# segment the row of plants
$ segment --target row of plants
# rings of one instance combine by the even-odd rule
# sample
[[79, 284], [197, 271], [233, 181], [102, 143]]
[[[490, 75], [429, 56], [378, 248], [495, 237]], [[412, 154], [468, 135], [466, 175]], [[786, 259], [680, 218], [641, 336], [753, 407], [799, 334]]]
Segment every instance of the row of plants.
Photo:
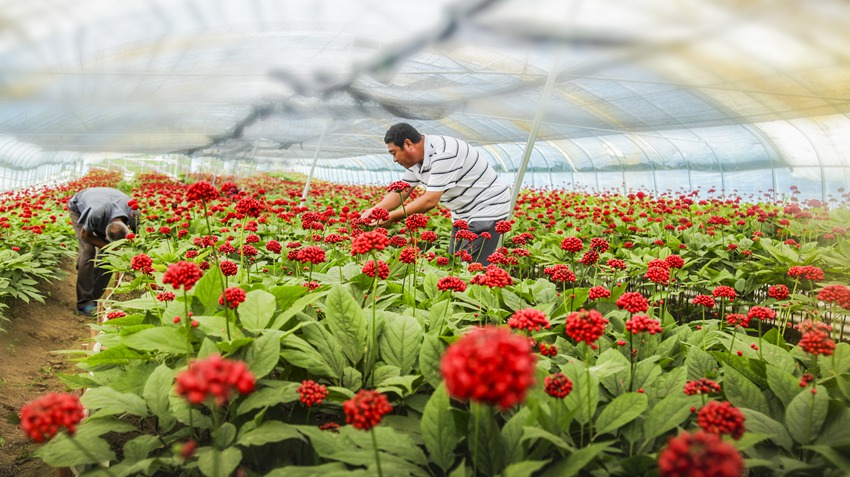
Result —
[[[388, 189], [319, 183], [305, 203], [299, 199], [303, 185], [262, 175], [238, 183], [196, 179], [187, 184], [148, 174], [131, 191], [143, 221], [138, 234], [107, 248], [104, 261], [127, 278], [119, 290], [139, 297], [109, 304], [103, 321], [95, 325], [97, 352], [77, 352], [81, 374], [62, 376], [69, 388], [86, 393], [49, 395], [22, 410], [22, 428], [43, 445], [37, 454], [53, 467], [85, 466], [84, 475], [559, 475], [742, 475], [844, 475], [850, 471], [850, 347], [842, 335], [850, 306], [846, 202], [836, 205], [795, 201], [747, 203], [741, 198], [699, 199], [692, 195], [588, 194], [555, 190], [523, 190], [512, 221], [498, 224], [503, 246], [484, 268], [466, 254], [446, 255], [452, 221], [445, 210], [413, 215], [392, 230], [365, 226], [358, 216]], [[467, 229], [457, 236], [466, 241], [477, 238]]]

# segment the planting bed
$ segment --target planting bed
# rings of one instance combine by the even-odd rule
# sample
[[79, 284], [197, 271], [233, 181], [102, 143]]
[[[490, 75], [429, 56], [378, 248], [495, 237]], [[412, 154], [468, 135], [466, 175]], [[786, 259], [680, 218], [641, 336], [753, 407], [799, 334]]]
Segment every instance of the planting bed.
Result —
[[[318, 184], [305, 204], [299, 201], [302, 184], [263, 175], [232, 184], [194, 178], [181, 183], [150, 173], [133, 184], [119, 184], [111, 173], [97, 173], [81, 182], [122, 187], [133, 197], [143, 220], [138, 234], [111, 247], [104, 256], [108, 266], [128, 277], [118, 291], [126, 298], [108, 302], [90, 352], [77, 352], [78, 370], [60, 375], [70, 394], [47, 396], [25, 411], [25, 430], [44, 443], [35, 454], [52, 467], [74, 466], [86, 475], [511, 475], [696, 475], [697, 469], [722, 476], [749, 475], [846, 475], [850, 470], [850, 347], [842, 331], [850, 308], [850, 280], [847, 196], [828, 204], [769, 196], [746, 198], [594, 194], [560, 191], [523, 191], [512, 223], [499, 224], [504, 247], [483, 267], [445, 253], [452, 221], [443, 209], [384, 230], [362, 225], [355, 218], [387, 189]], [[76, 187], [39, 192], [44, 207], [27, 213], [22, 200], [4, 200], [0, 221], [10, 224], [0, 254], [28, 254], [36, 245], [50, 250], [43, 257], [61, 256], [74, 239], [60, 206]], [[55, 239], [26, 241], [27, 234]]]

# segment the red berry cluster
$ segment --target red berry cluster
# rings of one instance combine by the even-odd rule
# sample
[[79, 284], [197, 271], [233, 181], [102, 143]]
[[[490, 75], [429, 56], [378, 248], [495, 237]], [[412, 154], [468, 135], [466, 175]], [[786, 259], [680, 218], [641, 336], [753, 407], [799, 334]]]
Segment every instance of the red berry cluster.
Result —
[[395, 181], [390, 184], [387, 188], [388, 191], [393, 192], [403, 192], [410, 188], [411, 188], [411, 184], [404, 181], [398, 180], [400, 181]]
[[768, 308], [759, 306], [754, 306], [747, 312], [747, 317], [749, 320], [756, 319], [762, 320], [762, 321], [775, 319], [776, 312]]
[[620, 259], [616, 259], [612, 258], [607, 261], [605, 264], [613, 269], [624, 270], [627, 268], [626, 262]]
[[502, 221], [497, 221], [495, 225], [495, 231], [500, 234], [504, 234], [512, 230], [512, 224], [508, 221], [500, 220]]
[[398, 248], [405, 247], [407, 244], [407, 239], [405, 236], [401, 235], [396, 235], [392, 237], [391, 236], [389, 243], [392, 246]]
[[461, 279], [457, 277], [451, 276], [440, 278], [437, 282], [437, 289], [441, 291], [452, 290], [452, 291], [461, 292], [465, 291], [467, 286], [465, 282]]
[[106, 317], [107, 320], [110, 320], [123, 317], [127, 314], [122, 311], [112, 311], [107, 314]]
[[427, 242], [432, 243], [439, 239], [438, 238], [437, 234], [433, 231], [427, 230], [428, 231], [423, 231], [420, 235], [420, 239]]
[[244, 197], [238, 201], [235, 207], [236, 211], [241, 214], [254, 218], [259, 217], [264, 208], [263, 204], [257, 200], [251, 197]]
[[508, 325], [513, 329], [525, 330], [529, 332], [534, 331], [538, 331], [542, 328], [549, 329], [551, 325], [544, 312], [531, 308], [527, 308], [516, 311], [508, 320]]
[[467, 229], [461, 229], [456, 232], [455, 235], [456, 240], [465, 240], [471, 242], [479, 238], [478, 234]]
[[217, 199], [219, 196], [219, 191], [207, 181], [198, 181], [188, 187], [186, 195], [187, 200], [203, 201], [208, 202]]
[[732, 326], [740, 326], [745, 329], [749, 324], [751, 318], [745, 315], [741, 314], [734, 313], [726, 315], [726, 321], [727, 325]]
[[558, 353], [558, 349], [555, 345], [551, 345], [542, 342], [538, 344], [538, 348], [541, 355], [551, 357], [555, 357]]
[[814, 380], [814, 376], [810, 373], [804, 373], [801, 377], [800, 381], [799, 386], [804, 388], [810, 383]]
[[491, 254], [487, 257], [487, 261], [493, 264], [508, 264], [508, 258], [503, 254], [497, 251]]
[[376, 231], [371, 231], [360, 234], [352, 240], [351, 251], [352, 255], [366, 254], [373, 250], [383, 250], [388, 246], [389, 240], [386, 235]]
[[737, 296], [736, 291], [731, 287], [722, 285], [717, 287], [712, 291], [712, 295], [716, 298], [726, 298], [730, 300], [734, 300]]
[[832, 329], [832, 326], [821, 322], [814, 322], [810, 320], [805, 320], [795, 327], [802, 333], [802, 338], [798, 344], [803, 351], [813, 355], [822, 355], [827, 356], [832, 355], [835, 349], [835, 343], [829, 338], [829, 333]]
[[239, 255], [249, 257], [253, 257], [258, 256], [259, 252], [254, 246], [250, 245], [241, 245], [238, 250]]
[[175, 294], [172, 292], [165, 291], [157, 293], [156, 298], [159, 301], [166, 302], [173, 301], [175, 298]]
[[405, 247], [401, 252], [399, 256], [399, 261], [402, 263], [410, 264], [415, 262], [418, 258], [420, 249], [417, 247]]
[[415, 231], [422, 228], [427, 227], [428, 217], [422, 214], [417, 213], [411, 215], [406, 218], [405, 223], [405, 227], [410, 231]]
[[246, 291], [238, 287], [229, 287], [222, 293], [219, 299], [219, 305], [225, 305], [232, 309], [236, 309], [241, 303], [245, 301], [246, 295]]
[[549, 275], [552, 282], [573, 282], [577, 279], [575, 274], [566, 264], [557, 264], [550, 267], [544, 268], [544, 274]]
[[187, 291], [192, 288], [197, 281], [202, 277], [203, 273], [196, 263], [190, 262], [182, 261], [171, 265], [167, 269], [163, 277], [163, 284], [171, 284], [174, 288], [178, 289], [182, 288]]
[[709, 295], [699, 294], [692, 299], [692, 303], [695, 305], [703, 306], [709, 309], [713, 308], [716, 303], [714, 297]]
[[454, 229], [461, 230], [468, 230], [468, 224], [466, 220], [458, 219], [460, 220], [455, 220], [452, 225], [453, 230]]
[[146, 274], [151, 274], [154, 270], [152, 266], [152, 259], [148, 255], [144, 254], [140, 254], [135, 256], [131, 259], [131, 268], [138, 271], [141, 271]]
[[611, 293], [608, 289], [602, 286], [594, 286], [589, 289], [588, 294], [588, 300], [592, 301], [597, 299], [606, 298], [610, 297]]
[[743, 414], [739, 409], [728, 402], [721, 402], [712, 400], [705, 404], [697, 416], [697, 423], [704, 431], [715, 434], [730, 434], [735, 440], [740, 439], [745, 431], [745, 418]]
[[595, 343], [604, 333], [608, 320], [603, 317], [601, 313], [596, 310], [582, 310], [570, 313], [566, 318], [565, 327], [565, 333], [576, 341], [583, 341], [589, 345], [594, 349], [598, 347]]
[[625, 309], [632, 313], [647, 312], [649, 304], [646, 298], [638, 292], [626, 292], [621, 295], [616, 304], [621, 309]]
[[[371, 277], [375, 277], [376, 272], [374, 260], [368, 260], [363, 266], [361, 271], [366, 275]], [[378, 260], [378, 268], [377, 273], [380, 279], [385, 279], [389, 276], [390, 270], [388, 266], [384, 261]]]
[[248, 243], [257, 243], [260, 241], [260, 237], [258, 235], [254, 234], [248, 234], [245, 238], [245, 242]]
[[578, 261], [586, 266], [590, 266], [596, 263], [599, 259], [599, 253], [594, 250], [588, 250], [582, 257], [582, 258]]
[[679, 436], [669, 438], [667, 447], [659, 453], [658, 460], [659, 473], [661, 477], [740, 477], [744, 471], [744, 464], [743, 459], [734, 446], [723, 441], [718, 435], [698, 431], [692, 434], [683, 431]]
[[684, 266], [684, 262], [683, 258], [678, 255], [670, 255], [665, 258], [665, 263], [666, 261], [670, 268], [674, 268], [679, 269]]
[[597, 237], [591, 238], [590, 248], [600, 253], [604, 253], [608, 250], [610, 246], [608, 242], [603, 238]]
[[235, 275], [238, 271], [238, 265], [231, 261], [225, 260], [220, 263], [220, 268], [222, 272], [225, 276], [231, 276]]
[[625, 323], [625, 327], [630, 333], [635, 334], [643, 332], [647, 332], [651, 335], [662, 332], [662, 328], [660, 322], [657, 320], [653, 319], [646, 315], [640, 315], [636, 314]]
[[281, 253], [282, 249], [282, 246], [278, 241], [274, 240], [270, 240], [266, 243], [265, 247], [267, 250], [273, 253]]
[[545, 392], [550, 396], [562, 399], [569, 395], [573, 387], [573, 383], [567, 376], [560, 372], [547, 376], [544, 380]]
[[571, 253], [577, 253], [583, 249], [583, 243], [580, 238], [574, 236], [570, 236], [562, 240], [560, 247], [561, 249]]
[[695, 395], [715, 393], [721, 392], [721, 386], [715, 381], [705, 378], [700, 378], [702, 379], [689, 381], [684, 387], [684, 393], [688, 395]]
[[326, 386], [319, 384], [312, 380], [304, 380], [297, 389], [300, 396], [300, 401], [308, 407], [311, 407], [315, 404], [320, 404], [327, 397], [328, 391]]
[[787, 275], [793, 277], [802, 277], [811, 280], [824, 280], [824, 273], [822, 269], [818, 267], [808, 265], [806, 266], [793, 266], [788, 269]]
[[85, 417], [85, 411], [77, 396], [69, 394], [51, 393], [42, 396], [23, 407], [20, 414], [20, 427], [33, 441], [40, 443], [52, 438], [64, 427], [70, 436], [75, 433], [77, 424]]
[[385, 414], [391, 413], [393, 409], [386, 396], [376, 391], [363, 389], [358, 392], [355, 397], [343, 403], [343, 407], [346, 417], [346, 423], [350, 424], [354, 427], [361, 430], [369, 430], [379, 424]]
[[506, 409], [522, 402], [534, 381], [536, 356], [532, 353], [527, 339], [513, 334], [506, 328], [488, 327], [472, 329], [457, 341], [448, 347], [441, 361], [441, 371], [450, 395], [458, 400], [470, 400], [487, 404], [494, 404]]
[[227, 242], [218, 247], [219, 254], [220, 253], [221, 253], [225, 255], [231, 254], [236, 252], [236, 249], [231, 243]]
[[298, 261], [305, 263], [311, 263], [315, 264], [324, 263], [326, 260], [326, 255], [325, 251], [321, 248], [317, 246], [309, 246], [303, 248], [299, 250], [297, 257]]
[[436, 257], [436, 259], [435, 261], [438, 266], [444, 266], [448, 264], [449, 262], [449, 258], [447, 257]]
[[783, 300], [788, 298], [790, 294], [789, 290], [787, 286], [783, 284], [777, 284], [769, 287], [768, 291], [768, 295], [772, 298], [779, 300]]
[[188, 369], [177, 375], [176, 380], [176, 392], [187, 399], [191, 404], [199, 404], [209, 397], [214, 398], [216, 403], [220, 405], [230, 400], [234, 390], [242, 394], [249, 394], [254, 390], [255, 379], [244, 362], [225, 359], [215, 354], [203, 359], [192, 362]]
[[368, 219], [376, 221], [384, 221], [389, 219], [389, 214], [388, 210], [382, 207], [374, 207], [370, 212]]
[[643, 278], [646, 278], [654, 283], [659, 284], [665, 286], [669, 285], [670, 279], [670, 272], [669, 268], [663, 267], [649, 267]]
[[846, 310], [850, 310], [850, 287], [842, 285], [828, 285], [821, 290], [818, 295], [818, 300], [821, 300], [827, 303], [833, 303]]
[[492, 288], [502, 288], [509, 285], [513, 285], [513, 280], [509, 273], [503, 269], [495, 265], [488, 265], [484, 274], [480, 274], [473, 277], [470, 281], [471, 284], [482, 285]]

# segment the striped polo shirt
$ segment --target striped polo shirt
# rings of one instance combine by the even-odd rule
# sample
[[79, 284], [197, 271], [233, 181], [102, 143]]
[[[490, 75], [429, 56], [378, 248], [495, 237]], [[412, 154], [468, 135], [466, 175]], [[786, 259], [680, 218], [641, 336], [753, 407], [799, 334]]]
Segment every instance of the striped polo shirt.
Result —
[[503, 220], [509, 215], [511, 197], [510, 186], [501, 180], [498, 175], [485, 158], [481, 157], [480, 152], [464, 141], [449, 136], [423, 135], [424, 145], [424, 158], [422, 164], [417, 164], [406, 170], [402, 179], [415, 187], [423, 183], [428, 191], [443, 191], [440, 203], [451, 211], [453, 220], [480, 221]]

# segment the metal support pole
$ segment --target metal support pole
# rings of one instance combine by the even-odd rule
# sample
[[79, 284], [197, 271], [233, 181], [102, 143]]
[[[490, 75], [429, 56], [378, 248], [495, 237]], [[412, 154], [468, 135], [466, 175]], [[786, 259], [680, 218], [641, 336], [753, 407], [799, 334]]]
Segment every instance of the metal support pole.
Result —
[[303, 191], [301, 199], [301, 205], [305, 204], [306, 202], [311, 180], [315, 170], [319, 155], [326, 133], [329, 128], [331, 121], [328, 117], [325, 121], [317, 144], [312, 163]]
[[517, 172], [512, 192], [511, 205], [508, 220], [512, 217], [524, 176], [544, 114], [546, 110], [548, 101], [551, 95], [561, 60], [561, 51], [559, 50], [556, 54], [552, 68], [549, 73], [540, 102], [534, 120], [518, 171]]

